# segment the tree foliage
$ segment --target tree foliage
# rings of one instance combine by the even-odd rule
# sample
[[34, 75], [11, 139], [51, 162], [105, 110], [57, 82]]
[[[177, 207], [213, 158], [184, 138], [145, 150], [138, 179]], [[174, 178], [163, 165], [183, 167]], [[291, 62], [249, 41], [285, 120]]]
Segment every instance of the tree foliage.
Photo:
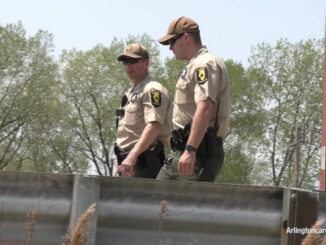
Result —
[[255, 144], [260, 135], [258, 130], [262, 115], [258, 111], [256, 106], [259, 102], [256, 95], [251, 96], [251, 92], [250, 81], [247, 76], [246, 71], [240, 63], [235, 62], [232, 60], [225, 61], [228, 71], [230, 82], [231, 107], [230, 124], [230, 128], [226, 139], [224, 143], [225, 155], [225, 162], [217, 181], [223, 183], [246, 184], [252, 183], [250, 176], [253, 169], [253, 165], [256, 160], [254, 155], [258, 152]]
[[[21, 170], [81, 173], [87, 172], [102, 175], [112, 175], [114, 154], [113, 149], [116, 136], [115, 119], [115, 109], [119, 106], [122, 95], [131, 85], [122, 65], [116, 60], [128, 44], [138, 42], [144, 45], [150, 52], [150, 71], [153, 77], [162, 83], [169, 91], [171, 99], [173, 99], [176, 81], [186, 62], [168, 58], [162, 63], [157, 42], [146, 34], [134, 36], [130, 35], [124, 40], [113, 39], [109, 47], [99, 44], [90, 50], [82, 51], [76, 50], [64, 51], [57, 62], [51, 55], [53, 47], [51, 34], [41, 30], [31, 37], [26, 37], [26, 33], [21, 23], [0, 27], [0, 170]], [[301, 170], [300, 186], [310, 188], [318, 184], [321, 106], [323, 65], [323, 40], [310, 40], [292, 43], [285, 39], [280, 39], [275, 46], [263, 43], [253, 47], [248, 69], [241, 64], [230, 59], [225, 62], [228, 69], [231, 86], [231, 114], [230, 129], [225, 142], [225, 163], [217, 182], [244, 184], [258, 184], [291, 186], [293, 177], [295, 129], [297, 125], [303, 125], [306, 141], [301, 147]]]
[[27, 38], [25, 31], [20, 22], [16, 25], [8, 25], [0, 28], [0, 106], [0, 169], [23, 170], [35, 169], [49, 171], [43, 163], [42, 158], [50, 148], [46, 145], [43, 145], [45, 137], [43, 123], [53, 123], [50, 119], [54, 113], [49, 114], [57, 100], [53, 95], [55, 88], [57, 67], [53, 59], [49, 54], [52, 49], [52, 36], [46, 32], [40, 31], [31, 37]]
[[294, 142], [295, 136], [295, 129], [297, 125], [302, 125], [305, 129], [305, 136], [307, 140], [301, 152], [302, 157], [302, 168], [300, 185], [309, 187], [313, 185], [319, 170], [318, 166], [319, 158], [318, 152], [320, 144], [322, 83], [323, 73], [323, 44], [322, 40], [311, 40], [298, 42], [293, 44], [285, 39], [280, 39], [274, 48], [269, 45], [264, 43], [253, 49], [250, 63], [249, 72], [254, 72], [254, 79], [261, 84], [257, 89], [263, 96], [263, 102], [260, 106], [261, 110], [264, 110], [266, 115], [265, 123], [261, 144], [262, 149], [260, 153], [265, 156], [264, 163], [268, 171], [266, 171], [267, 176], [272, 176], [271, 180], [274, 185], [282, 185], [289, 186], [292, 182], [294, 148], [289, 146]]
[[[259, 184], [291, 186], [292, 184], [295, 147], [293, 147], [297, 124], [304, 127], [306, 142], [301, 148], [301, 171], [300, 186], [311, 188], [317, 184], [319, 170], [319, 156], [318, 152], [320, 144], [321, 110], [323, 62], [323, 40], [313, 40], [303, 41], [293, 44], [285, 39], [280, 39], [274, 47], [265, 43], [260, 44], [253, 48], [249, 63], [249, 68], [245, 71], [240, 64], [227, 63], [231, 79], [231, 88], [232, 106], [230, 135], [227, 140], [227, 145], [232, 152], [227, 152], [229, 157], [226, 161], [225, 171], [232, 166], [237, 166], [237, 159], [243, 165], [251, 170], [249, 175], [252, 184]], [[241, 158], [232, 159], [229, 155], [238, 154], [237, 146], [241, 146]], [[226, 166], [231, 159], [230, 166]]]

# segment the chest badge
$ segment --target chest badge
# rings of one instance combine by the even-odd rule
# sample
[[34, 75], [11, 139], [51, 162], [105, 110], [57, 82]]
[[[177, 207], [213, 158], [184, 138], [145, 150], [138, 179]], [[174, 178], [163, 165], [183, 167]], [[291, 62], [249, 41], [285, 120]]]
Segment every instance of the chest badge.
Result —
[[183, 79], [186, 75], [187, 73], [187, 68], [185, 68], [181, 71], [180, 75]]
[[151, 94], [151, 102], [154, 107], [159, 107], [161, 104], [161, 93], [157, 91], [152, 91]]
[[130, 100], [131, 103], [135, 103], [137, 99], [138, 95], [138, 93], [133, 93]]
[[201, 67], [196, 70], [196, 71], [198, 83], [201, 85], [205, 83], [207, 80], [208, 82], [208, 75], [207, 68], [205, 67]]

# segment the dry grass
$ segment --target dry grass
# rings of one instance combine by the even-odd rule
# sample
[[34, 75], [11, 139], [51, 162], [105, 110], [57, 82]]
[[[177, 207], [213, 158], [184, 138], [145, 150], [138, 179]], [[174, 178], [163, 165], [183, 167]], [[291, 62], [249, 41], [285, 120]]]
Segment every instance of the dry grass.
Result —
[[[165, 200], [161, 201], [160, 202], [160, 206], [158, 214], [160, 219], [159, 220], [158, 228], [159, 234], [158, 241], [160, 242], [157, 244], [162, 244], [161, 237], [161, 233], [163, 229], [163, 224], [164, 226], [165, 219], [168, 214], [168, 202]], [[171, 245], [176, 243], [175, 241], [171, 241], [168, 237], [165, 242], [163, 240], [164, 245]], [[194, 238], [187, 244], [192, 245], [193, 245], [197, 244], [197, 240], [195, 240]]]
[[[162, 244], [161, 237], [161, 232], [163, 228], [164, 220], [165, 222], [165, 217], [167, 216], [168, 206], [168, 202], [165, 200], [161, 201], [160, 200], [160, 205], [158, 213], [159, 218], [158, 229], [158, 244]], [[170, 239], [167, 238], [165, 245], [168, 245], [172, 244], [170, 240]]]
[[[90, 225], [91, 218], [96, 209], [96, 205], [94, 202], [84, 213], [79, 219], [75, 228], [72, 232], [69, 227], [65, 236], [63, 237], [64, 241], [63, 245], [85, 245], [88, 239], [88, 233]], [[37, 202], [34, 207], [27, 215], [27, 232], [24, 245], [30, 245], [32, 236], [39, 212], [39, 202]], [[158, 229], [160, 234], [163, 229], [163, 224], [164, 226], [165, 219], [168, 214], [168, 202], [165, 200], [160, 201], [160, 206], [158, 214], [159, 216], [159, 220]], [[176, 244], [172, 242], [168, 237], [164, 245]], [[198, 244], [196, 240], [192, 239], [189, 244], [190, 245]], [[317, 245], [316, 243], [305, 243], [301, 245]], [[0, 217], [3, 212], [3, 204], [0, 209]], [[317, 228], [321, 226], [322, 222], [320, 224], [316, 222]], [[322, 245], [326, 245], [325, 238], [323, 243], [318, 245]], [[161, 244], [160, 238], [158, 243]]]
[[[71, 233], [71, 231], [69, 227], [67, 233], [64, 237], [64, 245], [85, 245], [88, 239], [88, 230], [90, 225], [90, 221], [93, 213], [94, 213], [96, 208], [96, 204], [95, 203], [91, 205], [79, 219], [75, 228]], [[27, 225], [26, 223], [27, 232], [26, 237], [24, 243], [26, 245], [30, 245], [32, 236], [39, 212], [39, 202], [37, 202], [32, 210], [27, 213]], [[2, 204], [0, 211], [0, 218], [4, 212], [3, 211], [3, 206]]]
[[79, 219], [75, 228], [71, 233], [70, 228], [64, 238], [64, 245], [85, 245], [88, 239], [88, 230], [90, 225], [90, 221], [93, 213], [94, 213], [96, 208], [96, 204], [95, 203], [91, 205]]
[[168, 207], [168, 202], [165, 200], [161, 201], [160, 202], [160, 206], [158, 214], [160, 218], [158, 228], [159, 232], [161, 232], [163, 228], [164, 220], [167, 215]]
[[34, 229], [36, 222], [37, 217], [39, 213], [39, 202], [37, 202], [34, 207], [31, 211], [27, 213], [27, 232], [25, 240], [25, 245], [30, 245], [31, 240]]
[[[325, 233], [316, 233], [312, 232], [308, 234], [304, 240], [303, 239], [302, 245], [326, 245], [326, 238]], [[318, 221], [310, 228], [315, 229], [320, 229], [324, 222], [325, 221], [319, 220], [321, 221]]]

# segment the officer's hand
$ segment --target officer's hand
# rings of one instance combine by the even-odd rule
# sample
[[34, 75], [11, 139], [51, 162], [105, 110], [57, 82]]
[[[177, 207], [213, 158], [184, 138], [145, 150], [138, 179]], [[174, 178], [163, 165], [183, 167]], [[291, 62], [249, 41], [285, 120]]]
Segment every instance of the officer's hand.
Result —
[[130, 153], [125, 160], [121, 163], [121, 176], [126, 177], [133, 177], [134, 175], [134, 167], [137, 161], [137, 158], [134, 158]]
[[178, 167], [178, 171], [180, 176], [189, 176], [194, 175], [194, 169], [196, 157], [196, 153], [195, 152], [191, 152], [185, 151], [182, 155], [179, 160]]

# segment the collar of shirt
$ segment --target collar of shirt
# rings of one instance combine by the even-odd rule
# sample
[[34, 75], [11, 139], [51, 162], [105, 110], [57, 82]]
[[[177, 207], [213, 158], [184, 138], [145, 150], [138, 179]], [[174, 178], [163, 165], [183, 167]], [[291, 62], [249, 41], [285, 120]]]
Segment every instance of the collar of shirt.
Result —
[[147, 74], [143, 81], [134, 88], [130, 88], [128, 92], [128, 94], [136, 92], [141, 90], [151, 79], [151, 77], [149, 73], [147, 73]]
[[195, 54], [188, 63], [188, 64], [192, 63], [192, 61], [198, 57], [200, 55], [204, 53], [208, 52], [208, 50], [206, 46], [202, 46]]

